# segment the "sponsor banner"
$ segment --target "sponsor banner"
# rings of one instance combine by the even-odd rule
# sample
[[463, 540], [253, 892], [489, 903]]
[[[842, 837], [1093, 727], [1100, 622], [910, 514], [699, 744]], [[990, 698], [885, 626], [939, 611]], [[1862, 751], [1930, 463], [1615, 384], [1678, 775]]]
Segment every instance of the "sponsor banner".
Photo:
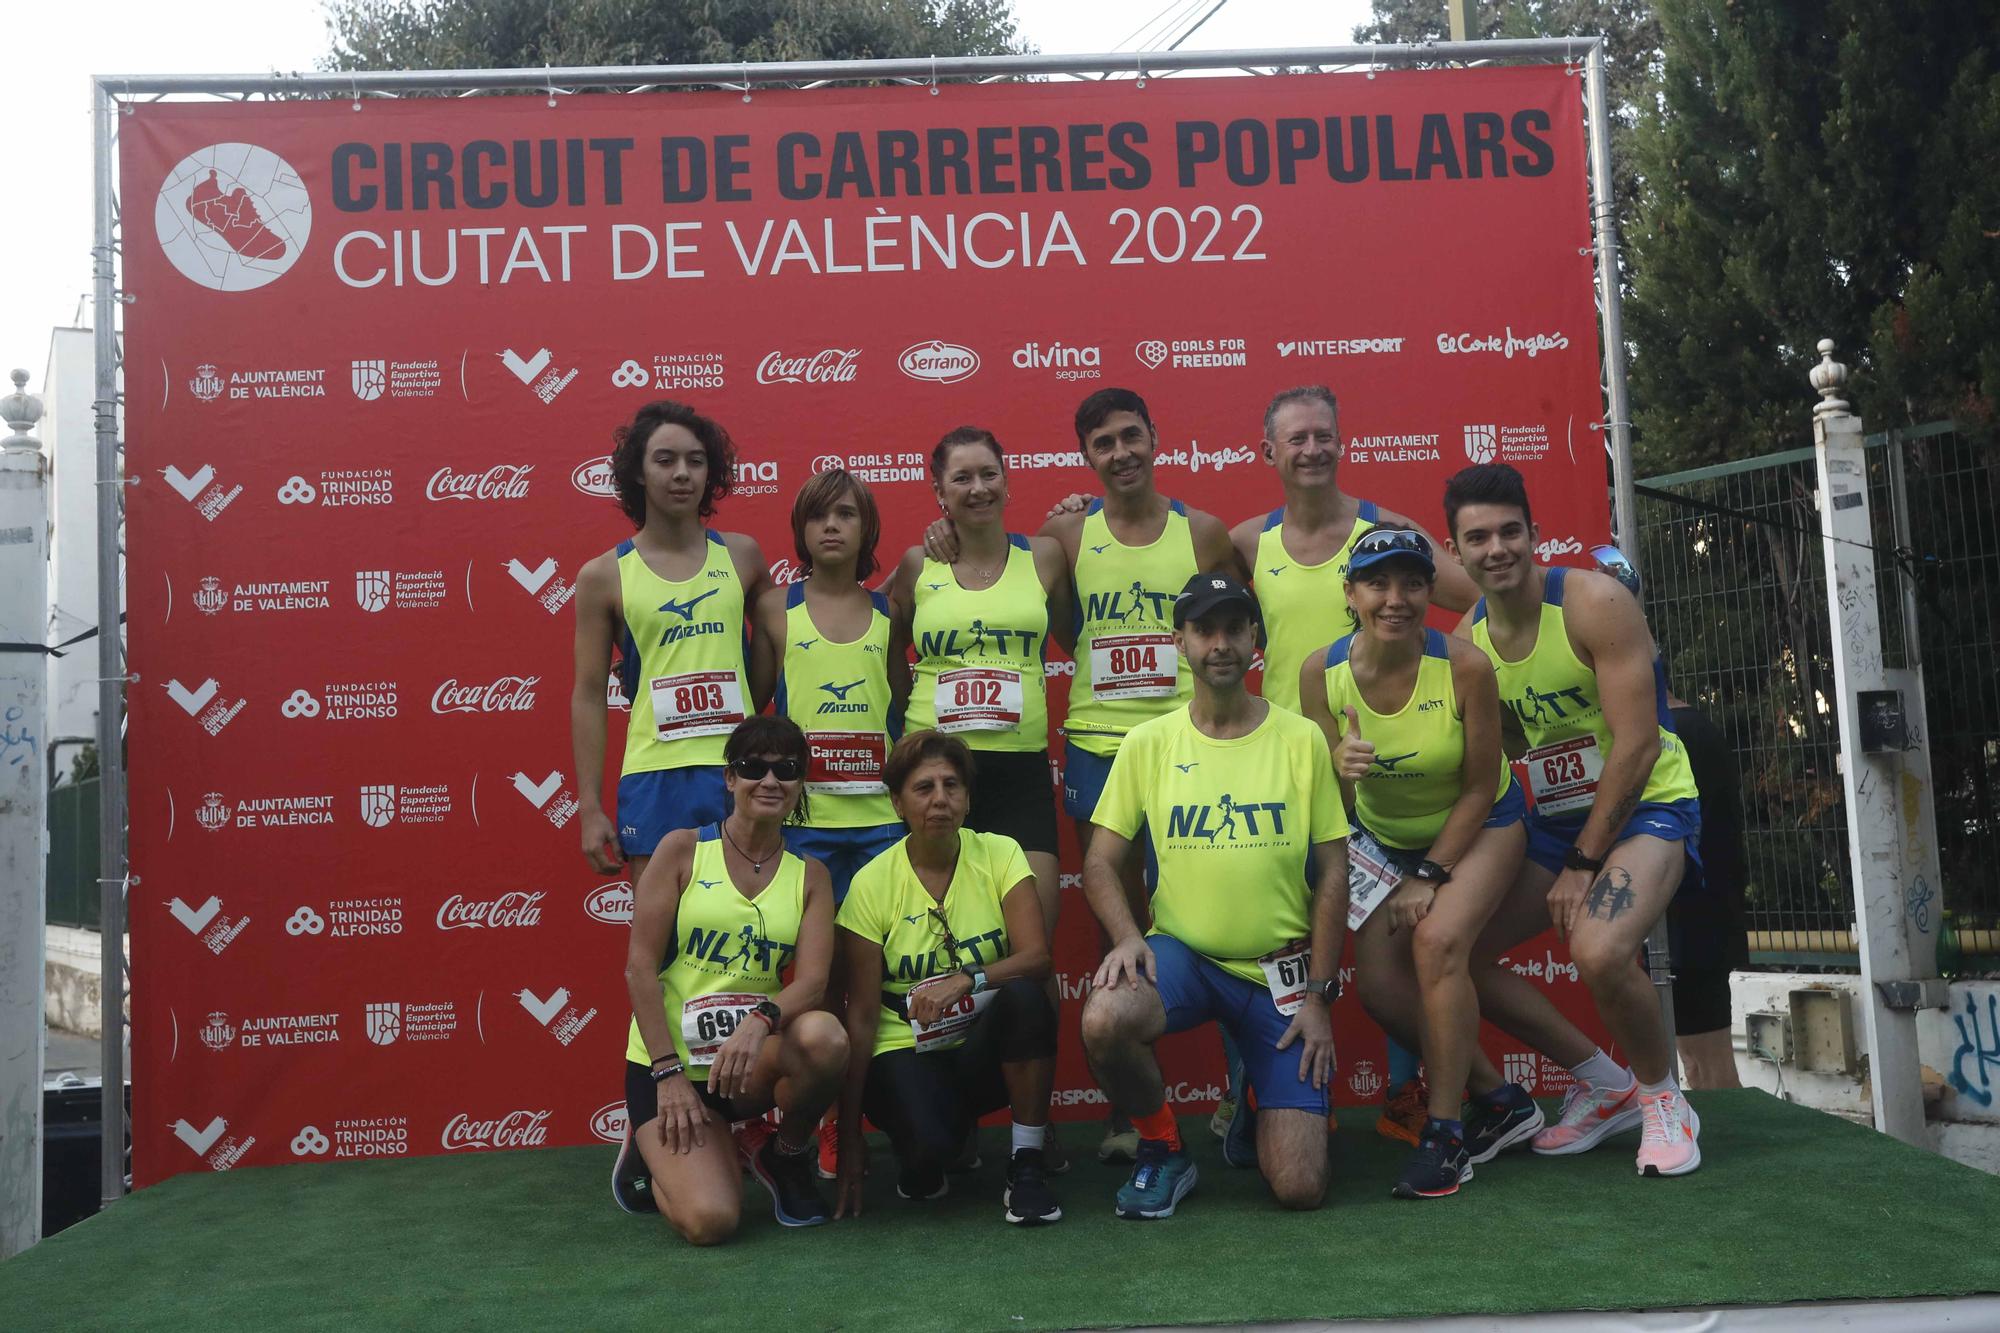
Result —
[[[153, 962], [134, 977], [135, 1177], [146, 1184], [178, 1171], [612, 1141], [627, 1002], [622, 973], [637, 874], [593, 874], [579, 846], [591, 800], [613, 816], [628, 719], [620, 652], [578, 658], [577, 610], [643, 506], [645, 445], [620, 433], [648, 403], [679, 401], [723, 424], [733, 445], [708, 527], [752, 537], [775, 585], [805, 577], [788, 520], [799, 487], [836, 468], [864, 479], [880, 501], [880, 567], [890, 570], [935, 514], [930, 453], [946, 431], [971, 423], [1002, 442], [1010, 531], [1035, 532], [1056, 500], [1101, 492], [1072, 426], [1087, 393], [1126, 386], [1150, 403], [1161, 490], [1233, 524], [1281, 500], [1262, 442], [1264, 407], [1278, 389], [1322, 382], [1336, 393], [1343, 486], [1437, 530], [1442, 481], [1468, 462], [1508, 462], [1528, 474], [1545, 561], [1578, 562], [1608, 531], [1584, 136], [1575, 80], [1558, 67], [1175, 79], [1168, 98], [1101, 83], [765, 90], [514, 101], [498, 134], [492, 104], [462, 100], [131, 103], [119, 120], [119, 190], [127, 208], [124, 414], [133, 449], [127, 516], [132, 947]], [[1057, 1114], [1102, 1115], [1074, 1030], [1098, 943], [1081, 910], [1067, 912], [1054, 949], [1065, 995]], [[1378, 1099], [1388, 1066], [1379, 1034], [1350, 999], [1336, 1009], [1342, 1102]], [[1162, 1043], [1174, 1104], [1197, 1111], [1223, 1086], [1211, 1037]], [[1539, 938], [1509, 956], [1573, 1014], [1585, 1010], [1565, 953]], [[570, 720], [577, 701], [607, 718], [603, 771], [576, 773]], [[836, 736], [815, 781], [859, 783], [868, 747]], [[1044, 664], [1051, 728], [1060, 727], [1076, 666], [1059, 652]], [[641, 697], [656, 722], [683, 715], [670, 690]]]

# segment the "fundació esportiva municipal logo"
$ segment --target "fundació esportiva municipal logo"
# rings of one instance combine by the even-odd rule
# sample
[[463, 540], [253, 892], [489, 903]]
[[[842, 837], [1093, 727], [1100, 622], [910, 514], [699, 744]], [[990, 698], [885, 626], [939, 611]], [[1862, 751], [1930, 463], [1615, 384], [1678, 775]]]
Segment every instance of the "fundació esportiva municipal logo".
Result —
[[285, 274], [300, 257], [309, 238], [312, 212], [309, 196], [297, 171], [276, 153], [247, 143], [224, 143], [207, 146], [185, 157], [168, 174], [159, 191], [155, 211], [156, 233], [164, 254], [187, 279], [212, 290], [228, 292], [255, 290]]

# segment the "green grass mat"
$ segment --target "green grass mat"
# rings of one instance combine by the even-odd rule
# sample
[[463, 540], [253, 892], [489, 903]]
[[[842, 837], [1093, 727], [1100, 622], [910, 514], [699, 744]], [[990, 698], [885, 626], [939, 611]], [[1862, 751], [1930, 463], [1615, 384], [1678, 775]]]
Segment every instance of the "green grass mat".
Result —
[[0, 1329], [559, 1328], [914, 1331], [1217, 1323], [1952, 1295], [2000, 1290], [2000, 1270], [1985, 1239], [2000, 1231], [2000, 1181], [1830, 1117], [1745, 1091], [1693, 1095], [1704, 1120], [1702, 1170], [1678, 1181], [1639, 1180], [1632, 1167], [1636, 1132], [1577, 1159], [1505, 1155], [1451, 1199], [1405, 1203], [1388, 1195], [1404, 1149], [1372, 1133], [1373, 1112], [1343, 1112], [1330, 1203], [1316, 1214], [1279, 1213], [1254, 1172], [1228, 1170], [1203, 1122], [1186, 1122], [1202, 1181], [1172, 1220], [1121, 1222], [1111, 1212], [1120, 1172], [1094, 1162], [1095, 1127], [1065, 1127], [1077, 1166], [1054, 1181], [1066, 1220], [1040, 1231], [1005, 1225], [999, 1202], [1004, 1131], [987, 1131], [988, 1164], [933, 1205], [897, 1200], [887, 1155], [878, 1148], [863, 1219], [800, 1232], [778, 1228], [752, 1182], [741, 1235], [730, 1245], [699, 1252], [677, 1241], [658, 1218], [622, 1215], [609, 1200], [610, 1147], [289, 1167], [176, 1177], [0, 1266]]

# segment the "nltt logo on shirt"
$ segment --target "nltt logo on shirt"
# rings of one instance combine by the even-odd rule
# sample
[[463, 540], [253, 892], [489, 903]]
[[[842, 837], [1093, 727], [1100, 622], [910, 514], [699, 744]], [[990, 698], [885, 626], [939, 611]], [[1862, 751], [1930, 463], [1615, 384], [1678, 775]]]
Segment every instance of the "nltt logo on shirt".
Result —
[[897, 955], [894, 980], [913, 983], [959, 970], [968, 963], [983, 966], [998, 961], [1001, 956], [1002, 929], [996, 928], [979, 935], [957, 939], [959, 950], [966, 958], [955, 958], [950, 950], [941, 945], [925, 952]]
[[[979, 619], [975, 619], [962, 631], [956, 627], [941, 631], [927, 631], [920, 635], [919, 654], [925, 658], [988, 656], [1028, 657], [1033, 654], [1039, 631], [990, 627]], [[1018, 650], [1013, 646], [1016, 639], [1019, 643]]]
[[759, 934], [754, 926], [747, 923], [735, 932], [690, 927], [682, 955], [701, 970], [728, 975], [741, 975], [753, 972], [775, 975], [789, 963], [795, 951], [795, 944], [771, 940]]
[[1573, 686], [1553, 691], [1542, 691], [1527, 685], [1520, 697], [1504, 697], [1503, 702], [1523, 725], [1541, 725], [1549, 722], [1579, 719], [1590, 715], [1598, 710], [1586, 697], [1581, 686]]
[[1168, 622], [1169, 612], [1175, 593], [1149, 591], [1136, 579], [1129, 588], [1106, 593], [1087, 594], [1084, 620], [1089, 623], [1115, 623], [1124, 625], [1135, 621], [1148, 624], [1164, 624]]
[[1247, 801], [1225, 793], [1214, 803], [1174, 804], [1169, 807], [1167, 839], [1174, 844], [1196, 843], [1211, 846], [1234, 846], [1255, 845], [1283, 839], [1286, 833], [1285, 816], [1289, 805], [1282, 801]]

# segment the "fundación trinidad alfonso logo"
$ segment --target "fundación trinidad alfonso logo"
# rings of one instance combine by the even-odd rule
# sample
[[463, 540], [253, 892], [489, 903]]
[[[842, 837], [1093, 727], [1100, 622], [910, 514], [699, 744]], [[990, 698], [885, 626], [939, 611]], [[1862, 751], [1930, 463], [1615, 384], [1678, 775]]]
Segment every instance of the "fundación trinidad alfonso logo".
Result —
[[167, 175], [157, 195], [154, 220], [157, 238], [167, 258], [188, 280], [218, 292], [251, 291], [279, 278], [295, 264], [307, 244], [313, 218], [310, 199], [297, 170], [274, 152], [246, 143], [223, 143], [207, 146], [185, 157]]

